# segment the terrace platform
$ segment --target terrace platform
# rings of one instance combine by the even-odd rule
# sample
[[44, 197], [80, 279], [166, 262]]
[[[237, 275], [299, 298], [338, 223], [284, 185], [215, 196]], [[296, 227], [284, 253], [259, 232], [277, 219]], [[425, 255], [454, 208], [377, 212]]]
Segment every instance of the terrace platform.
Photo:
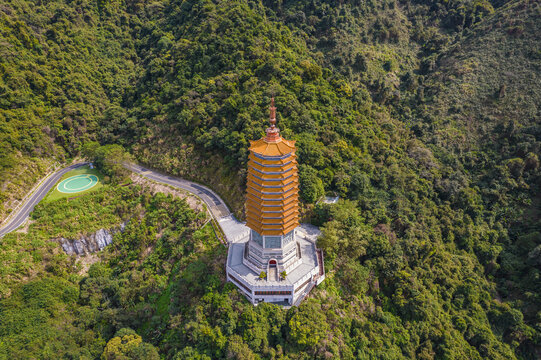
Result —
[[316, 226], [302, 224], [295, 231], [295, 239], [300, 249], [300, 263], [282, 279], [279, 273], [272, 277], [269, 272], [266, 279], [259, 279], [260, 273], [256, 272], [252, 267], [247, 265], [245, 257], [249, 236], [244, 237], [244, 241], [230, 242], [226, 268], [227, 279], [235, 284], [248, 299], [254, 304], [262, 302], [268, 302], [291, 305], [300, 303], [304, 297], [308, 295], [309, 289], [322, 282], [325, 276], [321, 251], [317, 250], [315, 241], [320, 233]]

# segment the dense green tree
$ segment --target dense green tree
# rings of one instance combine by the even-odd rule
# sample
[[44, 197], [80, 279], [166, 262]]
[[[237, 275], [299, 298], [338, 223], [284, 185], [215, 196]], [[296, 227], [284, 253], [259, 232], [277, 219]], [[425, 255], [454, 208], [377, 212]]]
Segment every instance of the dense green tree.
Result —
[[95, 162], [96, 167], [107, 176], [118, 181], [129, 175], [130, 171], [123, 166], [130, 160], [129, 156], [125, 151], [123, 147], [119, 145], [108, 145], [95, 147], [95, 143], [91, 143], [85, 149], [88, 155], [94, 155], [90, 158]]
[[140, 336], [134, 331], [128, 328], [123, 328], [118, 331], [112, 339], [108, 341], [101, 358], [105, 360], [111, 360], [138, 359], [142, 360], [145, 359], [154, 360], [159, 359], [158, 351], [150, 344], [143, 342]]
[[324, 194], [324, 190], [322, 180], [318, 176], [318, 174], [316, 170], [308, 165], [300, 165], [299, 170], [300, 194], [303, 200], [308, 203], [313, 203], [320, 199]]
[[302, 348], [313, 350], [328, 336], [329, 325], [325, 320], [323, 313], [319, 304], [308, 300], [307, 302], [303, 303], [290, 319], [288, 323], [290, 334], [294, 343]]

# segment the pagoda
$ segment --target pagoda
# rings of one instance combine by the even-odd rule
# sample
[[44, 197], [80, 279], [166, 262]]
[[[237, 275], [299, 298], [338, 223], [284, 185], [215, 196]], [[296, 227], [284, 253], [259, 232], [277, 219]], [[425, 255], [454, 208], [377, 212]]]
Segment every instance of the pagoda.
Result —
[[289, 141], [280, 136], [280, 132], [276, 125], [276, 108], [272, 97], [270, 109], [270, 126], [266, 130], [266, 136], [258, 140], [250, 142], [245, 210], [246, 214], [246, 225], [249, 229], [247, 236], [237, 242], [230, 244], [227, 266], [227, 276], [229, 281], [233, 282], [252, 303], [269, 302], [291, 305], [299, 302], [308, 294], [312, 287], [324, 280], [323, 256], [321, 251], [316, 248], [315, 241], [319, 232], [316, 227], [299, 224], [299, 185], [295, 141]]

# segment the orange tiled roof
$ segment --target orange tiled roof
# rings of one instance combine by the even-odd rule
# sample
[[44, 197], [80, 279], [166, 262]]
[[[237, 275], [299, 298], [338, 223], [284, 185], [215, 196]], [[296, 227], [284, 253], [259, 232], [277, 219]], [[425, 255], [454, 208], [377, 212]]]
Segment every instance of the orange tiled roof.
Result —
[[250, 146], [249, 150], [255, 153], [265, 156], [282, 156], [291, 153], [295, 151], [295, 141], [286, 140], [280, 136], [277, 142], [269, 142], [264, 138], [260, 139], [256, 141], [250, 141], [251, 146]]

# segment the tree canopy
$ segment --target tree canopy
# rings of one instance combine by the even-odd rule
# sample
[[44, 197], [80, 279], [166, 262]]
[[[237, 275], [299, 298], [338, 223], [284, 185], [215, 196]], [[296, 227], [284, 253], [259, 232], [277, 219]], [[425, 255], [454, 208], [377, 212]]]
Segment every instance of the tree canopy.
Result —
[[[78, 155], [91, 159], [111, 182], [91, 194], [37, 205], [27, 230], [6, 235], [0, 243], [0, 357], [29, 358], [83, 358], [155, 356], [176, 359], [306, 359], [310, 358], [377, 359], [537, 359], [540, 344], [541, 232], [539, 191], [541, 138], [539, 108], [541, 103], [539, 2], [495, 0], [273, 1], [262, 0], [46, 1], [17, 0], [4, 2], [0, 9], [0, 217], [4, 217], [55, 161], [65, 163]], [[194, 211], [182, 200], [127, 183], [121, 163], [129, 158], [171, 174], [203, 182], [218, 192], [242, 219], [248, 142], [261, 137], [267, 124], [269, 98], [274, 95], [282, 136], [296, 141], [304, 216], [323, 230], [318, 244], [324, 251], [328, 277], [300, 307], [286, 310], [265, 303], [254, 309], [224, 277], [225, 250], [215, 238], [203, 212]], [[126, 223], [107, 250], [82, 260], [64, 255], [55, 238], [73, 238]], [[324, 193], [340, 195], [338, 204], [314, 204]]]

